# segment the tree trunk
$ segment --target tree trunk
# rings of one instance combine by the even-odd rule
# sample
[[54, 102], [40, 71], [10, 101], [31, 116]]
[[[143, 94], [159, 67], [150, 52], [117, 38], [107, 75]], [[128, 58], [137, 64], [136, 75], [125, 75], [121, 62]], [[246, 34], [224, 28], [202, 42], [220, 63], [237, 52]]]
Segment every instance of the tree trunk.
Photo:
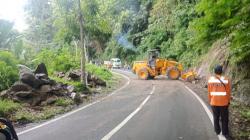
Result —
[[88, 40], [86, 36], [85, 35], [84, 42], [84, 47], [85, 55], [86, 63], [90, 62], [89, 61], [88, 52], [87, 48]]
[[73, 42], [74, 42], [75, 48], [75, 56], [77, 59], [78, 55], [78, 43], [75, 39]]
[[85, 65], [85, 56], [84, 41], [84, 36], [83, 21], [83, 17], [81, 8], [81, 4], [80, 0], [78, 0], [78, 12], [79, 16], [80, 32], [80, 42], [79, 42], [81, 50], [81, 80], [84, 86], [88, 85], [87, 84], [86, 80]]

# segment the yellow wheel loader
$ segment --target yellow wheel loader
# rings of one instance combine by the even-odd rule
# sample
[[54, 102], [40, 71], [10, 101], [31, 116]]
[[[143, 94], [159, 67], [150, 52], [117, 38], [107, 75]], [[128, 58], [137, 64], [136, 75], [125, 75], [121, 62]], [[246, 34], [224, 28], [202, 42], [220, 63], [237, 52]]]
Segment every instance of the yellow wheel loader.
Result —
[[170, 79], [175, 80], [179, 79], [183, 70], [183, 66], [179, 63], [175, 61], [172, 61], [165, 59], [158, 58], [160, 51], [159, 49], [149, 50], [149, 59], [145, 61], [135, 61], [133, 65], [132, 72], [138, 75], [138, 78], [143, 80], [152, 79], [157, 76], [161, 75], [165, 75]]

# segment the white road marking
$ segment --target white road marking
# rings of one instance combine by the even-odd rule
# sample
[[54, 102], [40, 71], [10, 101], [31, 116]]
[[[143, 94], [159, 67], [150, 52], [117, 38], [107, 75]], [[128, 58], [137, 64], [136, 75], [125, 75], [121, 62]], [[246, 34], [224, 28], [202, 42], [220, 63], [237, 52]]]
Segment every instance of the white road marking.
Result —
[[46, 122], [41, 124], [41, 125], [36, 126], [32, 128], [28, 129], [18, 133], [16, 134], [19, 136], [34, 130], [42, 127], [57, 121], [67, 117], [71, 115], [87, 108], [95, 104], [100, 102], [105, 99], [115, 94], [119, 91], [123, 89], [129, 85], [130, 84], [130, 80], [129, 77], [122, 74], [121, 74], [114, 72], [113, 73], [120, 75], [125, 78], [127, 79], [127, 80], [126, 84], [122, 86], [122, 87], [114, 91], [109, 95], [105, 97], [94, 102], [82, 107], [77, 109], [65, 114], [66, 115], [63, 115], [59, 117]]
[[100, 140], [108, 140], [117, 132], [134, 116], [139, 112], [149, 99], [150, 99], [151, 95], [153, 95], [153, 94], [155, 90], [155, 86], [153, 86], [153, 88], [149, 95], [147, 97], [139, 106], [136, 110], [135, 110], [128, 116], [118, 125], [106, 135]]
[[[186, 89], [190, 91], [190, 94], [191, 92], [193, 96], [194, 95], [201, 104], [206, 112], [212, 124], [214, 125], [213, 122], [213, 116], [211, 112], [205, 103], [194, 91], [189, 88], [190, 87], [185, 86]], [[222, 135], [218, 135], [219, 140], [226, 140]]]

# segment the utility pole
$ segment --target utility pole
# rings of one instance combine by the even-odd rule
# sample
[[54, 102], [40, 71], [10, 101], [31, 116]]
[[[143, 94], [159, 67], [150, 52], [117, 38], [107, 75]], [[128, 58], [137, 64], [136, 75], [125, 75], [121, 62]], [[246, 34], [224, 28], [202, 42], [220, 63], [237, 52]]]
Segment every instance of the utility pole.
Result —
[[83, 21], [83, 17], [81, 8], [81, 4], [80, 0], [78, 0], [78, 12], [79, 16], [80, 32], [80, 42], [79, 42], [81, 50], [81, 80], [83, 85], [86, 86], [87, 86], [86, 76], [85, 69], [85, 62], [86, 60], [85, 55], [86, 51], [85, 53], [84, 43], [85, 45], [84, 40], [84, 36]]

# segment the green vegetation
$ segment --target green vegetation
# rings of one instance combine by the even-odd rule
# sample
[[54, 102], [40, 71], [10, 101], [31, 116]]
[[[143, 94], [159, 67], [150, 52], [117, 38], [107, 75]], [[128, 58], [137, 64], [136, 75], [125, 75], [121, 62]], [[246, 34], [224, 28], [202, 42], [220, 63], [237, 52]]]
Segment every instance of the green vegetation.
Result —
[[17, 111], [15, 115], [14, 117], [13, 115], [13, 120], [14, 120], [25, 123], [33, 122], [37, 122], [43, 120], [49, 119], [53, 117], [58, 114], [62, 113], [69, 110], [69, 108], [61, 107], [55, 107], [51, 106], [53, 107], [46, 107], [41, 111], [39, 112], [27, 109], [24, 109], [26, 108]]
[[12, 102], [14, 101], [8, 100], [4, 100], [0, 99], [0, 116], [5, 116], [10, 115], [8, 114], [15, 112], [13, 111], [17, 111], [20, 107], [21, 109], [21, 105], [17, 103]]
[[17, 61], [15, 57], [9, 52], [5, 51], [0, 51], [0, 82], [0, 91], [1, 91], [10, 87], [18, 78]]
[[[108, 0], [104, 3], [100, 0], [82, 0], [81, 4], [84, 21], [84, 43], [87, 48], [87, 59], [100, 61], [107, 60], [113, 57], [119, 57], [124, 62], [131, 64], [132, 61], [146, 58], [147, 50], [158, 47], [162, 49], [161, 54], [162, 57], [174, 59], [183, 63], [185, 67], [189, 67], [197, 65], [200, 61], [198, 58], [206, 54], [214, 42], [221, 39], [228, 39], [230, 50], [229, 60], [234, 65], [247, 63], [250, 59], [249, 44], [249, 34], [250, 30], [249, 21], [250, 4], [249, 0], [236, 1], [234, 0], [202, 0], [198, 1], [194, 0]], [[3, 26], [0, 27], [0, 31], [11, 33], [6, 36], [1, 36], [1, 47], [12, 51], [15, 56], [27, 65], [35, 67], [39, 62], [44, 62], [48, 67], [50, 73], [57, 71], [68, 71], [71, 69], [80, 68], [80, 37], [78, 11], [78, 5], [77, 1], [67, 0], [29, 0], [25, 9], [28, 15], [27, 21], [29, 28], [24, 32], [24, 36], [17, 38], [20, 33], [12, 29], [13, 24], [7, 21], [1, 20]], [[109, 76], [103, 76], [104, 79]]]
[[250, 120], [250, 110], [245, 109], [240, 112], [243, 117], [249, 120]]
[[72, 105], [73, 104], [73, 100], [72, 99], [64, 98], [58, 98], [55, 103], [55, 105], [60, 106], [64, 106], [65, 107], [69, 105]]
[[[147, 51], [157, 47], [161, 49], [161, 57], [176, 60], [180, 62], [187, 68], [198, 66], [216, 41], [226, 40], [226, 44], [224, 50], [229, 50], [228, 55], [225, 56], [229, 64], [232, 77], [234, 81], [238, 81], [234, 87], [245, 92], [239, 94], [239, 98], [249, 98], [248, 86], [250, 63], [250, 0], [104, 0], [80, 0], [80, 7], [77, 0], [27, 0], [27, 4], [25, 10], [27, 14], [27, 19], [28, 29], [20, 33], [13, 28], [14, 23], [0, 19], [0, 91], [7, 89], [18, 79], [17, 63], [24, 64], [34, 69], [41, 62], [45, 63], [50, 75], [54, 80], [74, 86], [76, 91], [79, 92], [88, 89], [81, 82], [69, 81], [59, 78], [53, 76], [54, 72], [67, 72], [74, 69], [80, 69], [81, 65], [81, 56], [85, 56], [87, 62], [102, 62], [111, 58], [118, 57], [125, 63], [130, 64], [135, 60], [147, 59]], [[29, 121], [45, 119], [63, 111], [63, 109], [47, 108], [38, 115], [32, 114], [30, 110], [17, 111], [16, 119]], [[115, 82], [115, 78], [110, 71], [102, 67], [98, 67], [91, 64], [86, 64], [86, 70], [107, 82], [109, 87]], [[4, 115], [16, 110], [20, 105], [8, 100], [2, 100], [0, 103], [0, 115]], [[84, 41], [81, 43], [80, 32], [79, 15], [83, 15], [84, 24], [83, 29]], [[64, 107], [72, 102], [66, 99], [58, 99], [56, 102], [57, 107]], [[248, 109], [242, 109], [238, 114], [249, 121], [250, 114]], [[232, 102], [232, 108], [236, 110], [242, 105]], [[243, 131], [238, 134], [249, 137], [249, 133]], [[211, 63], [210, 69], [220, 61], [218, 60]], [[86, 56], [82, 51], [85, 47]]]
[[83, 84], [79, 81], [70, 81], [63, 78], [54, 77], [52, 76], [51, 78], [56, 81], [59, 82], [64, 83], [69, 85], [73, 85], [75, 87], [75, 91], [78, 92], [80, 92], [87, 89], [85, 88], [87, 87], [83, 86]]
[[89, 64], [86, 66], [86, 70], [92, 74], [93, 74], [99, 78], [107, 82], [111, 80], [112, 78], [112, 73], [110, 71], [103, 67], [99, 67], [95, 65]]
[[42, 62], [46, 64], [47, 67], [50, 74], [54, 74], [52, 73], [56, 71], [63, 72], [67, 72], [72, 69], [75, 69], [80, 68], [80, 58], [75, 56], [73, 50], [70, 50], [69, 46], [64, 48], [61, 48], [57, 49], [47, 48], [43, 49], [37, 54], [36, 59], [33, 60], [34, 64], [38, 64]]

